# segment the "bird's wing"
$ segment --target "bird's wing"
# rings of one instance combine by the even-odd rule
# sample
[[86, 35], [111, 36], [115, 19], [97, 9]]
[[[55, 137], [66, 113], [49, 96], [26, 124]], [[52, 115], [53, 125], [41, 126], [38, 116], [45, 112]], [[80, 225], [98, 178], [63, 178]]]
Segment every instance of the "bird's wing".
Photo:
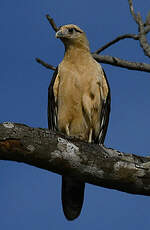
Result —
[[55, 93], [57, 92], [54, 92], [54, 84], [56, 84], [56, 81], [57, 83], [59, 77], [58, 76], [58, 67], [57, 67], [52, 77], [48, 90], [48, 128], [51, 130], [57, 130], [57, 99]]
[[[63, 176], [62, 179], [62, 201], [64, 213], [66, 217], [68, 220], [72, 220], [78, 217], [81, 211], [82, 206], [84, 197], [84, 191], [85, 183], [78, 180], [74, 178], [67, 176]], [[59, 75], [58, 66], [57, 68], [53, 75], [49, 86], [48, 93], [48, 125], [49, 129], [53, 130], [57, 130], [57, 104], [59, 84]]]
[[103, 74], [102, 87], [102, 88], [104, 96], [102, 103], [102, 107], [100, 115], [100, 122], [101, 122], [99, 134], [95, 139], [94, 142], [98, 144], [103, 144], [104, 142], [107, 130], [109, 121], [110, 109], [111, 100], [110, 89], [108, 81], [105, 73], [103, 69], [104, 76]]

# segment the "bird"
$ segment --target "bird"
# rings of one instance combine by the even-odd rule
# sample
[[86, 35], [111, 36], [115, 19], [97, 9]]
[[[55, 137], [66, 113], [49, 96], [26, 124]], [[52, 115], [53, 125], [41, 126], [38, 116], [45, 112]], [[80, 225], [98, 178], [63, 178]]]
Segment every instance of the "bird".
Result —
[[[92, 57], [88, 40], [84, 31], [79, 26], [72, 24], [60, 26], [56, 34], [56, 38], [59, 38], [63, 42], [65, 49], [64, 57], [60, 64], [57, 67], [52, 77], [48, 90], [48, 126], [50, 130], [59, 131], [69, 136], [75, 137], [90, 143], [103, 144], [105, 139], [109, 120], [110, 108], [111, 101], [109, 84], [104, 71], [100, 64]], [[79, 216], [83, 205], [85, 184], [80, 178], [71, 177], [70, 175], [64, 175], [62, 178], [62, 189], [61, 194], [63, 210], [65, 217], [69, 220], [73, 220]]]

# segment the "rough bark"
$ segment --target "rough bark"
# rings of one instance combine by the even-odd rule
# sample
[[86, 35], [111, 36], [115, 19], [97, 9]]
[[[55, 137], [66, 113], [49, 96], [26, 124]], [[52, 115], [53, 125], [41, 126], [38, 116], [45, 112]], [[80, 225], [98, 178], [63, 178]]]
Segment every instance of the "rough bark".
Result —
[[150, 195], [150, 157], [137, 156], [133, 154], [126, 154], [110, 148], [107, 148], [101, 145], [90, 144], [71, 137], [67, 137], [60, 133], [52, 132], [46, 129], [36, 128], [32, 128], [25, 125], [5, 122], [7, 123], [0, 124], [0, 160], [7, 160], [21, 162], [63, 175], [68, 175], [68, 174], [88, 183], [134, 194], [146, 195]]

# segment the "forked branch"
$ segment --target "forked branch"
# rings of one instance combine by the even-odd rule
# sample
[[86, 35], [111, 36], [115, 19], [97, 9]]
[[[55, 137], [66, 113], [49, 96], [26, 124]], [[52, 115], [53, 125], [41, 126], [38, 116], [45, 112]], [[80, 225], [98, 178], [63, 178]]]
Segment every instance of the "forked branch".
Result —
[[[109, 42], [103, 46], [93, 53], [92, 54], [96, 61], [100, 63], [110, 64], [111, 65], [120, 67], [132, 70], [142, 71], [146, 72], [150, 72], [150, 64], [134, 62], [129, 61], [107, 55], [108, 56], [101, 55], [97, 55], [101, 52], [112, 45], [124, 39], [131, 38], [129, 39], [139, 40], [142, 47], [143, 47], [144, 51], [147, 56], [149, 55], [149, 50], [147, 47], [147, 40], [145, 40], [146, 36], [145, 38], [146, 34], [150, 31], [150, 25], [147, 23], [145, 27], [144, 28], [144, 32], [141, 24], [139, 35], [133, 34], [126, 34], [119, 36], [113, 40]], [[46, 15], [46, 17], [55, 32], [58, 31], [59, 27], [57, 27], [55, 21], [48, 15]], [[49, 69], [54, 70], [57, 68], [45, 62], [38, 58], [36, 58], [36, 61], [41, 64], [45, 67]], [[130, 9], [132, 13], [136, 19], [137, 21], [137, 17], [135, 14], [133, 9], [133, 5], [131, 0], [129, 0], [130, 8]], [[147, 17], [147, 22], [150, 22], [149, 21], [149, 17]]]
[[134, 11], [133, 3], [132, 0], [128, 0], [129, 4], [130, 11], [133, 17], [133, 18], [137, 24], [138, 26], [139, 36], [138, 34], [139, 38], [140, 46], [141, 46], [146, 56], [150, 57], [150, 44], [149, 44], [147, 39], [146, 36], [146, 31], [145, 33], [146, 29], [149, 33], [150, 29], [150, 11], [148, 14], [146, 18], [145, 24], [142, 20], [142, 18], [140, 14], [141, 13], [137, 13], [137, 15]]

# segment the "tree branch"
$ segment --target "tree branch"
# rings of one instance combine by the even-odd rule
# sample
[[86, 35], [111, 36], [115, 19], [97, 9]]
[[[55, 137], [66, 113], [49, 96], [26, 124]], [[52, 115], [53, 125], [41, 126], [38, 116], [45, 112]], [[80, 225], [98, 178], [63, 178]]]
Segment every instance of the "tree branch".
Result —
[[21, 162], [63, 175], [69, 175], [77, 178], [85, 182], [104, 187], [118, 190], [134, 194], [146, 195], [150, 196], [150, 157], [137, 156], [133, 154], [127, 154], [105, 147], [101, 145], [91, 144], [78, 140], [72, 137], [67, 137], [60, 133], [51, 132], [47, 129], [33, 128], [20, 124], [10, 123], [6, 123], [0, 124], [0, 160], [7, 160]]
[[145, 31], [145, 27], [149, 27], [150, 23], [150, 14], [149, 12], [146, 18], [146, 22], [144, 23], [143, 24], [142, 18], [140, 14], [141, 13], [137, 13], [137, 15], [134, 11], [133, 4], [132, 0], [128, 0], [130, 11], [133, 17], [133, 18], [138, 25], [139, 33], [139, 37], [140, 45], [142, 48], [146, 56], [150, 57], [150, 46], [147, 40]]
[[148, 43], [145, 33], [144, 25], [142, 21], [142, 19], [140, 15], [141, 14], [138, 14], [138, 18], [139, 32], [139, 37], [140, 45], [142, 48], [146, 56], [150, 57], [150, 45]]
[[41, 64], [42, 65], [47, 68], [55, 71], [56, 69], [57, 68], [45, 62], [38, 58], [35, 58], [37, 62]]
[[99, 55], [95, 53], [92, 54], [95, 60], [100, 63], [110, 64], [111, 65], [120, 67], [125, 68], [131, 70], [135, 70], [139, 71], [150, 72], [150, 64], [143, 63], [131, 62], [121, 59], [116, 57], [108, 56]]
[[129, 7], [131, 14], [133, 17], [136, 23], [138, 24], [138, 18], [134, 11], [133, 4], [132, 0], [128, 0], [129, 6]]
[[[139, 40], [140, 36], [141, 35], [131, 34], [123, 34], [125, 35], [121, 35], [116, 38], [113, 40], [107, 43], [103, 46], [94, 52], [94, 53], [98, 54], [112, 45], [124, 39], [131, 38], [129, 39]], [[150, 32], [150, 26], [146, 26], [148, 27], [144, 28], [144, 34], [148, 34], [146, 33]]]
[[[134, 39], [135, 40], [139, 40], [140, 35], [132, 34], [125, 34], [120, 36], [119, 36], [115, 39], [109, 42], [103, 46], [93, 53], [92, 54], [96, 61], [97, 61], [100, 63], [111, 64], [109, 65], [117, 66], [131, 70], [135, 70], [139, 71], [150, 72], [150, 64], [143, 63], [131, 62], [115, 57], [109, 56], [105, 56], [99, 55], [97, 54], [101, 52], [105, 49], [119, 41], [123, 39], [130, 38]], [[36, 61], [45, 67], [49, 69], [54, 70], [57, 68], [47, 63], [38, 58], [36, 58]], [[58, 31], [59, 27], [57, 27], [53, 19], [48, 15], [46, 15], [47, 18], [51, 26], [54, 31]], [[146, 27], [145, 26], [144, 32], [145, 34], [149, 32], [150, 30], [150, 26], [148, 23]], [[133, 2], [129, 0], [129, 2], [130, 2], [132, 3]], [[149, 18], [147, 20], [149, 23]], [[133, 5], [132, 5], [131, 9], [132, 9]], [[131, 10], [134, 11], [132, 13], [135, 11]]]
[[[124, 68], [131, 70], [134, 70], [146, 72], [150, 72], [150, 64], [143, 63], [131, 62], [115, 57], [109, 56], [99, 55], [95, 53], [92, 53], [93, 58], [98, 62], [101, 63], [108, 64], [119, 67]], [[57, 68], [45, 62], [38, 58], [36, 58], [36, 61], [45, 67], [49, 69], [54, 70]]]
[[56, 25], [53, 19], [54, 18], [51, 18], [47, 13], [46, 17], [52, 27], [55, 32], [57, 32], [59, 29]]
[[119, 36], [113, 40], [107, 43], [103, 46], [94, 52], [94, 53], [98, 54], [107, 48], [121, 40], [128, 38], [133, 38], [131, 39], [138, 40], [139, 38], [139, 36], [135, 34], [123, 34], [125, 35], [121, 35]]

